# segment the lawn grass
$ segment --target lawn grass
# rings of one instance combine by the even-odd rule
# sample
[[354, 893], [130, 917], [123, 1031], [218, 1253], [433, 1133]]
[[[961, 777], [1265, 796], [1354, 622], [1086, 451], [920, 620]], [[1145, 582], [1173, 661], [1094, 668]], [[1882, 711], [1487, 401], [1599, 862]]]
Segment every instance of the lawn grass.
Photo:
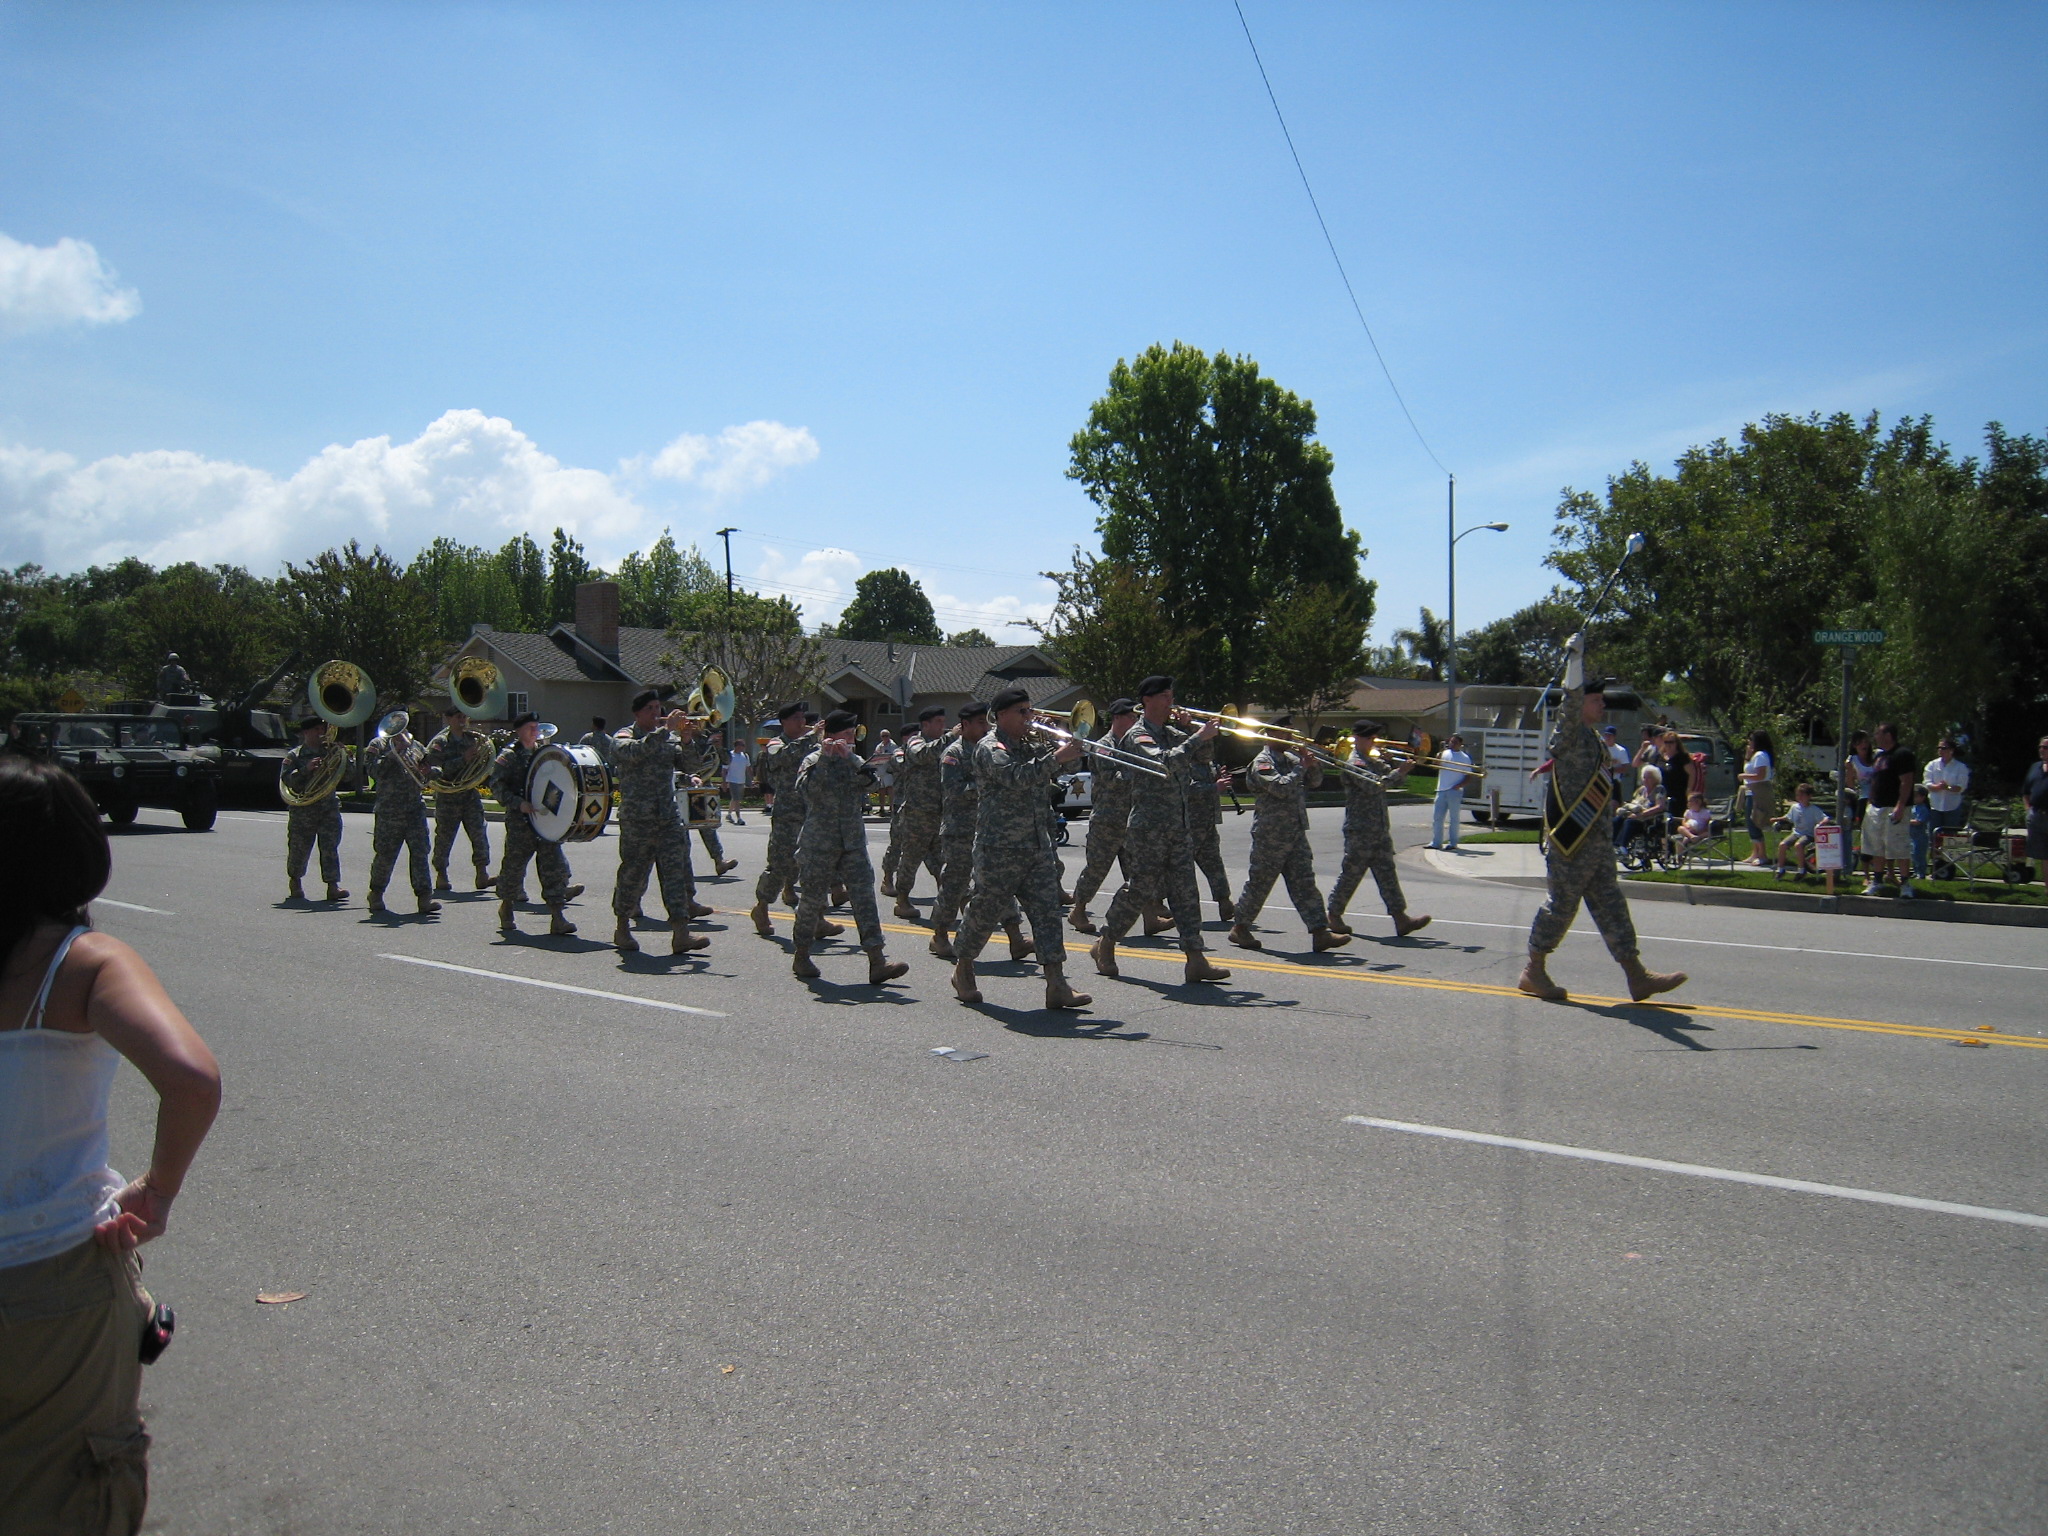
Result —
[[1460, 834], [1460, 845], [1475, 844], [1537, 844], [1542, 836], [1540, 828], [1528, 827]]
[[[1718, 865], [1713, 868], [1695, 867], [1680, 871], [1653, 870], [1639, 874], [1624, 874], [1623, 879], [1649, 883], [1682, 884], [1719, 888], [1740, 888], [1806, 894], [1825, 894], [1825, 877], [1810, 875], [1803, 879], [1775, 880], [1771, 871], [1746, 868], [1729, 869]], [[2017, 906], [2048, 906], [2048, 895], [2039, 884], [2020, 886], [1956, 880], [1914, 880], [1916, 899]], [[1860, 895], [1864, 877], [1858, 872], [1837, 872], [1835, 894]]]

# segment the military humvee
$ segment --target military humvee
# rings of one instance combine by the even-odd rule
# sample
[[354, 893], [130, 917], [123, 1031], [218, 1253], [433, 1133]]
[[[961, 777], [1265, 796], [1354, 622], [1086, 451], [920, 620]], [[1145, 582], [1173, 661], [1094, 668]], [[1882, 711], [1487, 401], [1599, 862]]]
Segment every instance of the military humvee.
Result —
[[176, 720], [105, 713], [52, 714], [26, 713], [16, 716], [11, 728], [13, 748], [58, 760], [86, 786], [100, 810], [117, 826], [133, 824], [141, 805], [178, 811], [187, 830], [208, 830], [214, 825], [219, 798], [219, 769], [214, 757], [186, 745], [183, 729]]

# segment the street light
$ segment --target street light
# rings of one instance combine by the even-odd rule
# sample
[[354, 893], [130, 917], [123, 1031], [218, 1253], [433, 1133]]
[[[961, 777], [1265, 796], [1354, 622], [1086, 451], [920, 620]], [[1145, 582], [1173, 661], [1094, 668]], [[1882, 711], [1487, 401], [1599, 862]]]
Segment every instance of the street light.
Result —
[[1471, 526], [1461, 532], [1455, 531], [1455, 480], [1450, 485], [1447, 515], [1448, 610], [1447, 614], [1446, 669], [1448, 681], [1447, 706], [1450, 724], [1449, 734], [1457, 734], [1460, 726], [1460, 713], [1457, 690], [1456, 655], [1457, 632], [1455, 620], [1455, 549], [1457, 542], [1472, 532], [1483, 530], [1506, 531], [1510, 526], [1505, 522], [1489, 522]]

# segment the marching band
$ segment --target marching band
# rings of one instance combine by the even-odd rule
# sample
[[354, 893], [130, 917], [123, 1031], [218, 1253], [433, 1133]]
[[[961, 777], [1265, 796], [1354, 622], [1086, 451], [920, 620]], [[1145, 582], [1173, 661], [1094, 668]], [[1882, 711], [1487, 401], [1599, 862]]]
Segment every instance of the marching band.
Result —
[[[1037, 954], [1050, 1010], [1090, 1006], [1066, 981], [1060, 921], [1096, 936], [1090, 954], [1101, 976], [1118, 976], [1117, 945], [1141, 918], [1148, 934], [1176, 930], [1188, 984], [1227, 980], [1206, 954], [1198, 875], [1207, 874], [1233, 944], [1257, 951], [1256, 921], [1275, 883], [1282, 881], [1318, 952], [1350, 942], [1346, 905], [1369, 870], [1400, 938], [1430, 923], [1406, 909], [1388, 823], [1385, 786], [1429, 760], [1378, 736], [1378, 722], [1357, 721], [1348, 752], [1290, 725], [1176, 705], [1173, 678], [1155, 674], [1109, 708], [1106, 732], [1086, 702], [1065, 713], [1036, 709], [1022, 686], [964, 706], [950, 727], [942, 707], [925, 708], [909, 741], [861, 757], [865, 727], [845, 709], [819, 718], [797, 702], [782, 708], [758, 769], [771, 831], [750, 917], [759, 936], [775, 937], [770, 902], [793, 906], [792, 973], [816, 980], [815, 945], [844, 932], [827, 908], [849, 906], [875, 987], [906, 975], [908, 964], [887, 959], [864, 813], [880, 771], [902, 784], [879, 895], [895, 897], [894, 916], [932, 926], [931, 954], [952, 963], [956, 996], [979, 1003], [975, 961], [997, 927], [1007, 931], [1013, 961]], [[377, 916], [402, 851], [422, 917], [439, 913], [457, 834], [467, 832], [478, 891], [496, 886], [499, 930], [514, 933], [528, 863], [537, 866], [551, 936], [577, 932], [563, 909], [585, 889], [573, 883], [565, 845], [598, 839], [618, 811], [620, 866], [613, 897], [615, 949], [638, 951], [633, 930], [650, 877], [659, 885], [676, 956], [710, 947], [690, 925], [714, 911], [698, 900], [690, 846], [713, 757], [709, 739], [735, 708], [729, 680], [710, 667], [681, 706], [674, 687], [644, 690], [632, 701], [633, 721], [599, 746], [558, 743], [556, 728], [522, 712], [502, 748], [470, 722], [505, 712], [504, 682], [489, 662], [465, 657], [451, 673], [444, 729], [422, 746], [402, 709], [385, 714], [361, 757], [376, 786], [369, 910]], [[1602, 684], [1584, 677], [1583, 637], [1575, 637], [1550, 759], [1544, 840], [1550, 898], [1534, 920], [1520, 989], [1544, 1001], [1565, 999], [1545, 964], [1583, 901], [1639, 1000], [1679, 986], [1686, 977], [1645, 969], [1599, 826], [1611, 786], [1597, 732]], [[316, 847], [328, 903], [342, 902], [339, 791], [351, 761], [333, 732], [370, 719], [376, 691], [358, 667], [329, 661], [308, 679], [311, 714], [282, 769], [290, 901], [305, 902], [303, 880]], [[1214, 760], [1221, 736], [1258, 745], [1245, 778], [1255, 795], [1249, 874], [1233, 901], [1214, 848], [1217, 795], [1234, 781]], [[1055, 832], [1058, 776], [1085, 764], [1095, 786], [1084, 870], [1071, 898], [1064, 894]], [[1308, 840], [1308, 793], [1334, 775], [1345, 789], [1344, 861], [1326, 900], [1318, 890]], [[505, 813], [502, 857], [494, 878], [480, 790], [487, 782]], [[1116, 863], [1124, 874], [1099, 931], [1086, 909]], [[929, 919], [908, 901], [920, 867], [930, 868], [939, 889]], [[715, 850], [717, 875], [734, 865]]]

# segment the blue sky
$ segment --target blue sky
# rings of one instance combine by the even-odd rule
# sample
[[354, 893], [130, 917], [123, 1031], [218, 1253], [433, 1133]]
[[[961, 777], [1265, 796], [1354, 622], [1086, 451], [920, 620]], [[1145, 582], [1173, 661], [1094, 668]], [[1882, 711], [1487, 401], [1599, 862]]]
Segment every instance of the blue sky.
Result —
[[[1064, 474], [1067, 443], [1117, 358], [1171, 339], [1246, 354], [1317, 406], [1343, 506], [1380, 584], [1381, 634], [1444, 602], [1444, 477], [1412, 436], [1349, 312], [1228, 0], [1146, 5], [1, 6], [0, 24], [0, 560], [66, 568], [122, 554], [240, 560], [262, 570], [353, 535], [405, 553], [442, 532], [484, 544], [569, 522], [601, 560], [672, 528], [686, 542], [731, 523], [737, 571], [830, 617], [862, 569], [898, 563], [920, 573], [950, 629], [1044, 610], [1043, 570], [1093, 538], [1093, 509]], [[1509, 521], [1460, 545], [1459, 622], [1477, 624], [1540, 596], [1556, 495], [1780, 411], [1926, 412], [1965, 451], [1993, 418], [2020, 432], [2047, 430], [2048, 10], [2038, 6], [1389, 7], [1245, 1], [1245, 9], [1366, 312], [1430, 447], [1459, 477], [1460, 522]]]

